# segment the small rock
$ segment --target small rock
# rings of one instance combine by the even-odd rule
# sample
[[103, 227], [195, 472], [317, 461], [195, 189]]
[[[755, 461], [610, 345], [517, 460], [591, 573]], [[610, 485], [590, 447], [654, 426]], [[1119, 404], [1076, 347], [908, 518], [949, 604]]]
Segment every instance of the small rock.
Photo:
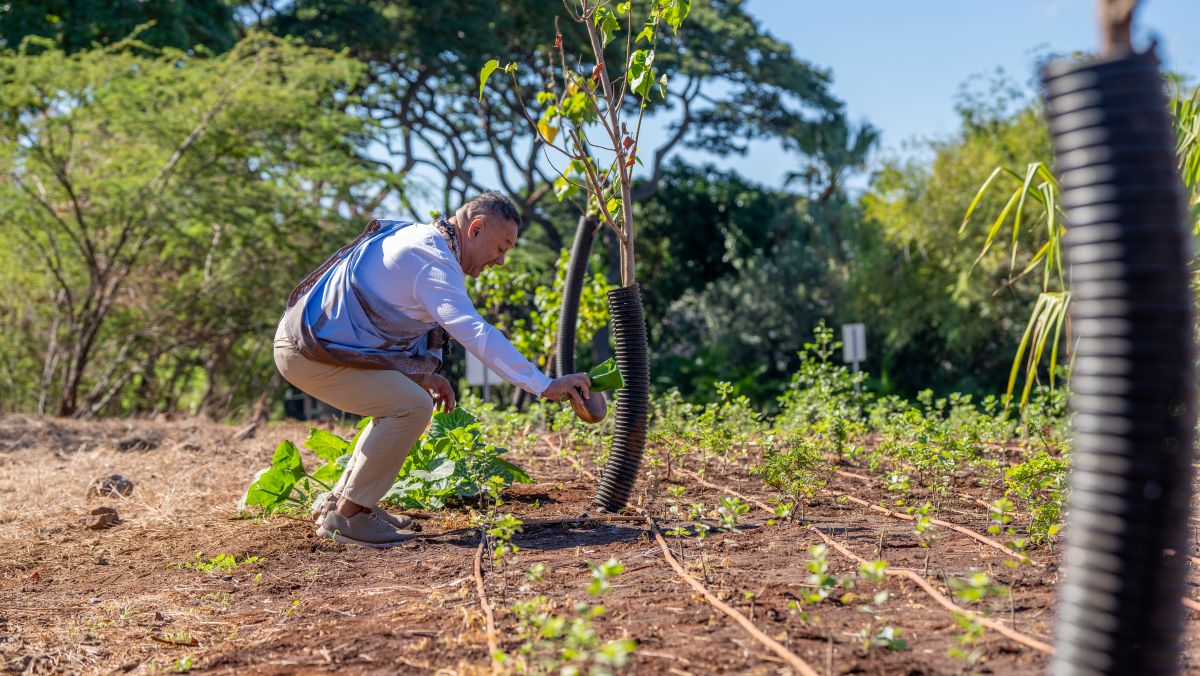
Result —
[[96, 565], [108, 565], [109, 563], [107, 559], [103, 557], [98, 557], [96, 560]]
[[114, 474], [110, 476], [98, 478], [92, 481], [87, 492], [88, 497], [123, 496], [127, 496], [131, 494], [134, 488], [133, 482], [118, 474]]
[[92, 517], [86, 520], [86, 525], [88, 529], [95, 530], [101, 530], [109, 528], [118, 524], [120, 520], [116, 509], [109, 507], [99, 507], [91, 511]]
[[97, 597], [93, 597], [88, 600], [88, 604], [94, 605], [100, 603], [100, 599]]
[[159, 622], [166, 621], [166, 616], [160, 611], [155, 611], [154, 616], [154, 620]]

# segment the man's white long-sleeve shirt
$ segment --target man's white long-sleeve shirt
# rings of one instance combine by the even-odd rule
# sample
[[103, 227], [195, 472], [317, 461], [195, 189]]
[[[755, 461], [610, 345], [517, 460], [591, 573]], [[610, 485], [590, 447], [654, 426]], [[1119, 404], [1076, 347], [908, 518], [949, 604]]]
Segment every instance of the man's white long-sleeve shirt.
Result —
[[434, 225], [384, 221], [380, 232], [360, 244], [342, 264], [346, 266], [339, 276], [315, 287], [305, 305], [305, 320], [320, 340], [331, 348], [367, 353], [400, 352], [417, 356], [428, 353], [425, 336], [436, 325], [440, 325], [457, 341], [503, 379], [539, 396], [552, 381], [523, 356], [500, 331], [480, 316], [467, 293], [465, 275], [445, 239]]

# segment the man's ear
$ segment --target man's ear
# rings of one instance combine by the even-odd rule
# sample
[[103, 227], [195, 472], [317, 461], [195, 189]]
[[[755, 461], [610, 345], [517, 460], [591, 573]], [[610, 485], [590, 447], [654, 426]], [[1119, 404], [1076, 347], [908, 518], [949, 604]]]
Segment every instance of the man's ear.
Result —
[[478, 236], [482, 231], [486, 223], [484, 217], [480, 216], [477, 216], [470, 221], [467, 228], [467, 233], [471, 238]]

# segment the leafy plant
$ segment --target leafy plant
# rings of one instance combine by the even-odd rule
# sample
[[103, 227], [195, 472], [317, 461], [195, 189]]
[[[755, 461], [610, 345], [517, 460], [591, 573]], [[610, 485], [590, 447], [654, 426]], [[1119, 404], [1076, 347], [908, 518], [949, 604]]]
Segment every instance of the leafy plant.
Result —
[[873, 622], [857, 634], [864, 652], [869, 652], [872, 648], [881, 647], [894, 651], [900, 651], [907, 649], [907, 641], [900, 638], [901, 630], [890, 626], [882, 627], [875, 631]]
[[838, 454], [843, 453], [849, 441], [863, 432], [863, 398], [858, 391], [866, 377], [865, 372], [853, 373], [844, 365], [833, 363], [830, 358], [842, 343], [833, 340], [833, 331], [821, 321], [814, 329], [814, 341], [806, 343], [800, 353], [801, 363], [785, 391], [779, 398], [780, 413], [775, 422], [781, 429], [799, 432], [820, 438], [828, 442]]
[[761, 463], [751, 468], [750, 473], [760, 477], [765, 486], [780, 491], [794, 502], [806, 504], [828, 483], [829, 477], [834, 468], [822, 456], [820, 443], [795, 432], [780, 440], [772, 436], [763, 439], [765, 454]]
[[442, 509], [449, 501], [471, 499], [485, 493], [490, 482], [495, 478], [501, 488], [515, 483], [532, 483], [530, 477], [519, 467], [501, 457], [507, 450], [482, 441], [481, 425], [471, 414], [460, 407], [450, 414], [435, 413], [429, 433], [416, 444], [403, 464], [396, 481], [384, 498], [410, 508]]
[[[571, 19], [585, 28], [594, 66], [569, 65], [561, 32], [556, 35], [557, 68], [562, 80], [553, 79], [535, 96], [542, 113], [535, 120], [521, 98], [521, 110], [548, 155], [552, 150], [563, 164], [553, 167], [558, 175], [552, 186], [560, 202], [583, 192], [586, 196], [586, 210], [597, 215], [601, 223], [610, 228], [620, 243], [620, 277], [622, 288], [635, 283], [634, 265], [633, 180], [634, 166], [641, 163], [639, 143], [642, 119], [654, 93], [665, 100], [668, 77], [655, 71], [654, 59], [660, 28], [664, 24], [676, 32], [690, 10], [690, 0], [654, 0], [640, 32], [633, 37], [634, 21], [631, 2], [620, 2], [611, 8], [606, 0], [579, 0], [577, 7], [565, 5]], [[615, 78], [610, 75], [605, 49], [622, 27], [623, 16], [627, 35], [625, 54]], [[514, 89], [521, 91], [516, 62], [503, 65], [493, 58], [480, 71], [480, 98], [489, 76], [499, 69], [512, 76]], [[630, 98], [638, 103], [636, 119], [623, 119], [622, 114]]]
[[835, 592], [839, 584], [839, 580], [829, 574], [829, 566], [827, 558], [827, 547], [822, 544], [810, 548], [809, 552], [811, 559], [804, 565], [810, 573], [805, 582], [813, 588], [804, 598], [805, 602], [810, 604], [817, 603], [824, 600]]
[[259, 506], [267, 514], [283, 508], [302, 511], [309, 506], [315, 497], [317, 487], [328, 492], [340, 477], [350, 453], [370, 419], [365, 417], [358, 425], [359, 430], [353, 440], [347, 441], [327, 431], [315, 428], [311, 430], [305, 446], [326, 463], [310, 474], [305, 470], [299, 452], [294, 443], [288, 440], [281, 442], [274, 452], [271, 466], [256, 473], [241, 502], [240, 511], [252, 506]]
[[1011, 467], [1005, 472], [1006, 496], [1016, 496], [1027, 503], [1031, 516], [1028, 528], [1029, 539], [1035, 544], [1050, 542], [1060, 530], [1067, 499], [1067, 485], [1066, 480], [1070, 465], [1068, 460], [1054, 456], [1044, 450], [1040, 450], [1027, 460]]
[[[501, 457], [507, 450], [482, 441], [481, 426], [477, 419], [460, 406], [451, 413], [435, 412], [429, 432], [421, 437], [410, 452], [385, 498], [410, 508], [441, 509], [450, 501], [477, 498], [491, 482], [497, 482], [500, 489], [517, 482], [529, 484], [532, 480], [522, 469]], [[257, 472], [242, 501], [242, 507], [259, 506], [266, 514], [282, 509], [303, 510], [310, 505], [318, 489], [329, 491], [340, 478], [350, 454], [371, 419], [365, 418], [359, 424], [359, 430], [353, 440], [346, 440], [324, 430], [312, 429], [304, 445], [325, 463], [311, 473], [305, 471], [298, 448], [290, 441], [283, 441], [274, 453], [271, 466]]]
[[[1046, 162], [1029, 162], [1020, 173], [1005, 166], [997, 166], [981, 186], [968, 206], [959, 229], [960, 235], [965, 231], [982, 200], [997, 183], [1010, 186], [1012, 191], [1000, 212], [987, 226], [985, 238], [975, 265], [987, 254], [1011, 217], [1011, 240], [1010, 271], [1019, 279], [1031, 274], [1041, 267], [1041, 291], [1036, 300], [1013, 358], [1005, 399], [1006, 406], [1011, 403], [1020, 374], [1024, 371], [1024, 383], [1020, 398], [1020, 408], [1024, 411], [1044, 360], [1048, 356], [1047, 372], [1050, 389], [1054, 388], [1058, 371], [1060, 347], [1069, 347], [1070, 338], [1067, 319], [1071, 296], [1062, 254], [1067, 225], [1061, 201], [1061, 187]], [[1188, 202], [1193, 211], [1193, 229], [1200, 233], [1200, 87], [1184, 93], [1176, 87], [1170, 103], [1177, 138], [1176, 149], [1178, 165], [1189, 195]], [[1033, 217], [1033, 227], [1044, 228], [1044, 236], [1037, 238], [1039, 243], [1020, 272], [1016, 271], [1023, 218]], [[1027, 204], [1035, 207], [1034, 213], [1028, 215]]]

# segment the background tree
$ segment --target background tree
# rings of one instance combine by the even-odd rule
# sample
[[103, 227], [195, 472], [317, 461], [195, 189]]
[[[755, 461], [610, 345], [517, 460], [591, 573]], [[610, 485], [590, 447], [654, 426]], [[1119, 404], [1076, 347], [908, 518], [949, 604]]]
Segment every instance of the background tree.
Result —
[[286, 292], [311, 265], [311, 250], [328, 250], [362, 224], [349, 224], [335, 208], [338, 198], [387, 185], [393, 178], [357, 156], [370, 137], [371, 125], [340, 110], [361, 73], [355, 62], [264, 36], [250, 36], [219, 59], [192, 58], [179, 51], [128, 41], [98, 50], [68, 54], [43, 39], [37, 53], [0, 53], [0, 236], [10, 257], [0, 274], [11, 293], [0, 299], [0, 317], [18, 330], [3, 334], [4, 379], [25, 384], [5, 392], [6, 407], [52, 411], [61, 415], [183, 407], [226, 412], [240, 390], [266, 393], [271, 326], [278, 318]]
[[106, 45], [121, 41], [133, 33], [143, 24], [153, 24], [139, 35], [141, 42], [154, 47], [174, 47], [187, 50], [200, 46], [211, 52], [225, 52], [236, 42], [237, 29], [231, 4], [220, 0], [107, 0], [100, 2], [85, 0], [39, 0], [34, 2], [10, 2], [0, 6], [0, 48], [17, 48], [28, 35], [51, 39], [56, 46], [67, 53], [90, 49], [95, 44]]
[[[1001, 77], [961, 96], [959, 107], [961, 126], [951, 137], [928, 143], [929, 160], [919, 155], [904, 161], [885, 161], [861, 200], [865, 222], [852, 243], [855, 258], [842, 318], [866, 321], [877, 350], [866, 367], [881, 380], [876, 384], [886, 391], [913, 392], [927, 387], [940, 391], [993, 392], [1006, 381], [1012, 349], [1024, 328], [1025, 309], [1037, 295], [1038, 280], [1018, 276], [1031, 255], [1023, 249], [1012, 267], [1008, 250], [1000, 246], [978, 261], [978, 233], [960, 237], [959, 230], [967, 204], [995, 167], [1049, 158], [1052, 152], [1040, 109], [1032, 102], [1028, 90]], [[979, 213], [999, 214], [1009, 197], [998, 193], [986, 196]], [[1042, 232], [1026, 232], [1036, 251]], [[1024, 207], [1033, 215], [1033, 202]]]

